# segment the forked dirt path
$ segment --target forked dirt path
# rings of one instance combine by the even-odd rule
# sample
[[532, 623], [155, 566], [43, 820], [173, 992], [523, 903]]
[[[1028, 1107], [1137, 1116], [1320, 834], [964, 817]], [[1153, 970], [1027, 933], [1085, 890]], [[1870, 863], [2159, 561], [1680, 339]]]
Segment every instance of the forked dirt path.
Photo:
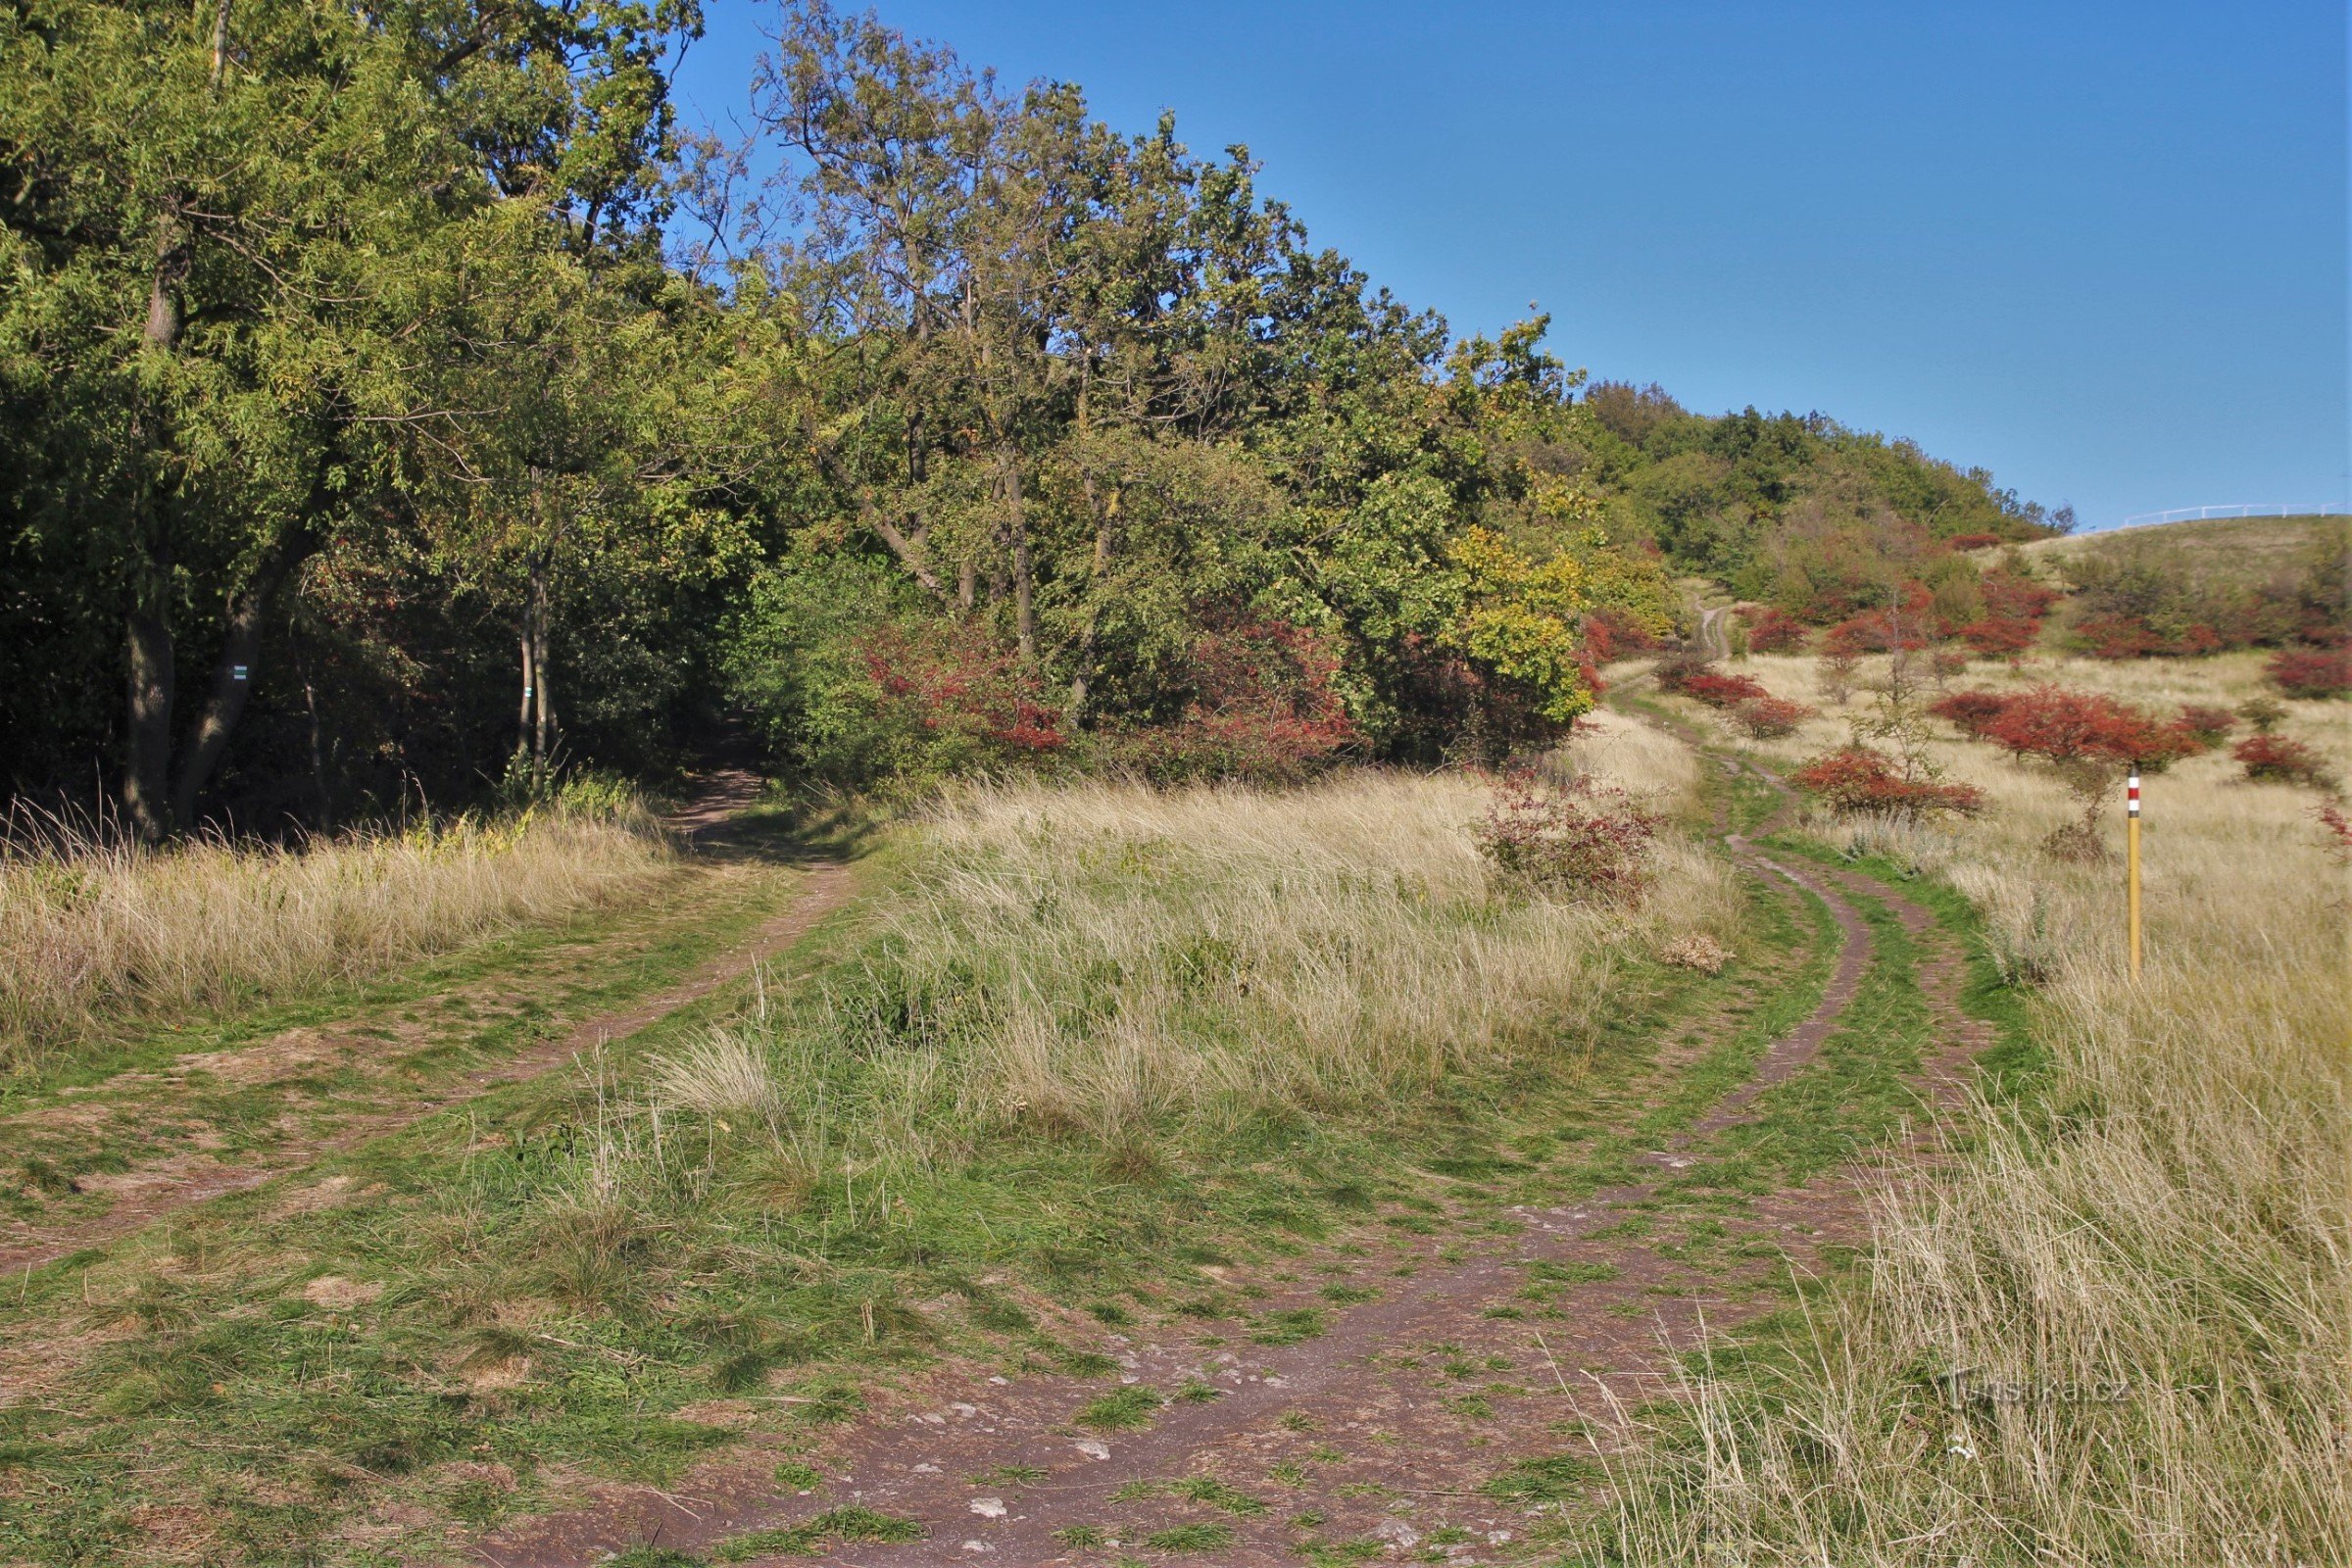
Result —
[[[1739, 1207], [1673, 1204], [1676, 1187], [1769, 1088], [1798, 1074], [1841, 1025], [1871, 966], [1874, 941], [1856, 901], [1882, 902], [1923, 950], [1916, 975], [1935, 1016], [1935, 1042], [1920, 1082], [1923, 1102], [1956, 1091], [1987, 1034], [1958, 1004], [1964, 962], [1928, 911], [1869, 879], [1770, 858], [1718, 819], [1731, 858], [1788, 898], [1817, 897], [1836, 920], [1837, 961], [1816, 1008], [1767, 1049], [1751, 1074], [1672, 1140], [1636, 1161], [1656, 1175], [1498, 1216], [1456, 1207], [1449, 1234], [1325, 1248], [1258, 1280], [1208, 1268], [1213, 1287], [1258, 1295], [1252, 1320], [1094, 1338], [1118, 1368], [1104, 1377], [990, 1375], [985, 1367], [944, 1367], [809, 1451], [822, 1485], [779, 1491], [775, 1465], [807, 1440], [760, 1434], [668, 1489], [590, 1485], [583, 1506], [514, 1525], [477, 1544], [472, 1560], [508, 1568], [574, 1568], [646, 1544], [739, 1562], [785, 1564], [814, 1549], [847, 1564], [1107, 1564], [1118, 1558], [1256, 1565], [1405, 1558], [1471, 1564], [1515, 1561], [1628, 1435], [1626, 1413], [1675, 1388], [1669, 1352], [1784, 1303], [1774, 1281], [1866, 1236], [1865, 1197], [1901, 1151]], [[873, 1541], [874, 1520], [858, 1509], [921, 1526], [917, 1541]], [[1104, 1421], [1104, 1396], [1131, 1400], [1140, 1430]], [[1321, 1332], [1296, 1339], [1263, 1330], [1312, 1313]]]
[[[104, 1211], [46, 1224], [17, 1220], [0, 1232], [0, 1273], [18, 1273], [121, 1238], [200, 1202], [250, 1189], [413, 1124], [445, 1107], [554, 1070], [609, 1042], [625, 1038], [714, 992], [782, 951], [849, 898], [853, 881], [848, 866], [836, 859], [798, 861], [801, 882], [790, 904], [682, 980], [620, 1008], [582, 1019], [557, 1037], [431, 1083], [419, 1092], [387, 1077], [379, 1107], [341, 1117], [318, 1136], [293, 1135], [229, 1159], [200, 1148], [102, 1179], [112, 1202]], [[745, 853], [733, 829], [759, 794], [760, 779], [741, 768], [721, 768], [704, 777], [693, 801], [668, 821], [695, 853], [722, 857]], [[530, 984], [528, 969], [500, 977], [507, 989]], [[294, 1071], [315, 1065], [305, 1057], [290, 1060]], [[267, 1042], [252, 1054], [266, 1057], [271, 1049]], [[27, 1122], [45, 1113], [31, 1112], [15, 1120]]]

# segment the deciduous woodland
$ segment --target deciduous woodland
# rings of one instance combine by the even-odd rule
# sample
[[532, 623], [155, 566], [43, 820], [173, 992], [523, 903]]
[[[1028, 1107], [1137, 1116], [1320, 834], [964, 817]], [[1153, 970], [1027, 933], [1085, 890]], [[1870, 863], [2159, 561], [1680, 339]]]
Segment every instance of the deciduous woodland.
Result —
[[[2351, 1562], [2344, 1129], [2352, 525], [2310, 516], [2100, 534], [1907, 444], [1810, 414], [1693, 414], [1657, 386], [1587, 382], [1535, 318], [1460, 332], [1314, 244], [1249, 152], [1099, 122], [1074, 84], [1008, 84], [871, 16], [778, 4], [744, 121], [724, 138], [681, 122], [668, 74], [701, 26], [694, 1], [0, 0], [0, 1563], [690, 1568], [739, 1562], [1749, 1564], [2029, 1568]], [[2144, 955], [2125, 946], [2120, 790], [2144, 783]]]
[[1592, 661], [1671, 625], [1670, 570], [1702, 567], [1819, 614], [1868, 608], [1880, 559], [2048, 533], [2042, 510], [1910, 448], [1811, 416], [1691, 416], [1655, 389], [1590, 387], [1544, 348], [1544, 318], [1467, 336], [1383, 291], [1266, 192], [1247, 148], [1196, 153], [1169, 120], [1139, 132], [1099, 122], [1074, 85], [1010, 85], [870, 19], [783, 6], [740, 142], [681, 127], [663, 69], [699, 26], [693, 4], [349, 7], [261, 0], [201, 7], [43, 1], [0, 17], [0, 725], [15, 792], [118, 809], [142, 840], [220, 822], [255, 832], [473, 803], [566, 760], [654, 776], [739, 713], [793, 774], [854, 787], [1003, 765], [1119, 765], [1153, 776], [1296, 775], [1332, 759], [1494, 758], [1551, 739], [1592, 701]]

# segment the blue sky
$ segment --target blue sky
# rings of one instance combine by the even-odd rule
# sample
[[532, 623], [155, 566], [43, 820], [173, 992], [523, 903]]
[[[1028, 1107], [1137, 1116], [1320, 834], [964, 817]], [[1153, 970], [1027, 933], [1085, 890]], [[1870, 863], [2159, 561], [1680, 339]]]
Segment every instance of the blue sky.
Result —
[[[878, 7], [885, 20], [1020, 81], [1038, 75], [1081, 82], [1102, 119], [1136, 131], [1172, 108], [1182, 138], [1203, 151], [1245, 141], [1267, 167], [1259, 185], [1404, 300], [1442, 310], [1458, 331], [1504, 325], [1536, 302], [1554, 315], [1554, 349], [1597, 376], [1660, 382], [1691, 409], [1818, 409], [1853, 425], [1905, 436], [2048, 505], [2071, 501], [2089, 527], [2175, 506], [2352, 503], [2352, 410], [2347, 407], [2347, 13], [2338, 3], [2087, 4], [1390, 4], [906, 0]], [[690, 118], [739, 111], [766, 6], [709, 0], [710, 27], [677, 83]]]

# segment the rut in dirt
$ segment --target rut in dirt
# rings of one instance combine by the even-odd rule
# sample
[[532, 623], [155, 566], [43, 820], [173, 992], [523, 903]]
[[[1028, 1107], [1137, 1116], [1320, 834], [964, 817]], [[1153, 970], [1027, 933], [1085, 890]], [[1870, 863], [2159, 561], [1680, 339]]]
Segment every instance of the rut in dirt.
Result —
[[[761, 1437], [669, 1489], [601, 1487], [586, 1506], [514, 1525], [478, 1544], [474, 1560], [508, 1568], [575, 1568], [645, 1543], [690, 1552], [731, 1543], [726, 1560], [782, 1564], [829, 1540], [828, 1560], [869, 1565], [1102, 1563], [1104, 1551], [1195, 1551], [1219, 1564], [1295, 1564], [1313, 1549], [1470, 1563], [1514, 1561], [1581, 1467], [1624, 1438], [1626, 1412], [1675, 1389], [1667, 1353], [1780, 1305], [1772, 1278], [1866, 1232], [1863, 1172], [1851, 1169], [1758, 1200], [1726, 1234], [1780, 1255], [1730, 1271], [1701, 1267], [1643, 1241], [1644, 1209], [1714, 1135], [1740, 1122], [1759, 1094], [1801, 1071], [1847, 1014], [1873, 958], [1872, 935], [1853, 899], [1880, 899], [1931, 955], [1919, 970], [1942, 1046], [1924, 1077], [1933, 1093], [1960, 1082], [1964, 1061], [1987, 1042], [1957, 1004], [1962, 962], [1926, 910], [1863, 878], [1770, 859], [1717, 820], [1734, 861], [1788, 900], [1817, 897], [1836, 920], [1836, 965], [1811, 1015], [1771, 1044], [1749, 1077], [1642, 1161], [1659, 1174], [1565, 1204], [1517, 1210], [1518, 1234], [1410, 1237], [1385, 1256], [1334, 1249], [1300, 1259], [1255, 1303], [1262, 1322], [1308, 1310], [1330, 1314], [1328, 1330], [1291, 1345], [1239, 1344], [1206, 1332], [1096, 1337], [1116, 1361], [1118, 1380], [989, 1376], [975, 1369], [946, 1368], [819, 1451], [823, 1487], [780, 1494], [772, 1475], [781, 1447]], [[920, 1525], [922, 1539], [896, 1543], [822, 1535], [846, 1507]], [[1141, 1430], [1089, 1428], [1105, 1396], [1136, 1401]], [[1541, 1322], [1521, 1315], [1531, 1294], [1558, 1306]], [[1513, 1419], [1495, 1420], [1495, 1399], [1507, 1398]]]
[[[201, 1152], [161, 1161], [117, 1182], [118, 1200], [100, 1214], [47, 1226], [19, 1221], [0, 1234], [0, 1272], [21, 1273], [87, 1249], [106, 1245], [207, 1200], [259, 1187], [503, 1087], [561, 1069], [607, 1044], [627, 1038], [748, 974], [758, 965], [778, 956], [851, 897], [853, 876], [843, 861], [813, 858], [794, 859], [805, 877], [791, 904], [689, 976], [625, 1007], [583, 1019], [560, 1036], [435, 1085], [430, 1091], [344, 1120], [324, 1137], [287, 1140], [250, 1156], [227, 1162]], [[720, 767], [702, 776], [692, 801], [667, 821], [694, 854], [725, 858], [756, 853], [740, 831], [745, 812], [758, 800], [762, 781], [739, 767]]]

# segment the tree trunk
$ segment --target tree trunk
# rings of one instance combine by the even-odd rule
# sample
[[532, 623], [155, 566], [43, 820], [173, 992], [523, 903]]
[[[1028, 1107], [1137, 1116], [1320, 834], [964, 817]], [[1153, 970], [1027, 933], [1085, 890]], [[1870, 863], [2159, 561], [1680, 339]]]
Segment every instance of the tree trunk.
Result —
[[[130, 530], [133, 559], [125, 632], [127, 681], [123, 803], [131, 828], [142, 842], [157, 843], [174, 828], [167, 794], [175, 687], [174, 653], [171, 623], [172, 557], [162, 476], [151, 470], [137, 476]], [[156, 249], [142, 346], [146, 352], [168, 356], [177, 351], [185, 323], [178, 292], [190, 261], [188, 234], [174, 201], [158, 218]], [[133, 427], [133, 441], [150, 448], [149, 463], [160, 466], [154, 451], [162, 446], [162, 420], [152, 409], [141, 408]]]
[[297, 671], [304, 695], [307, 718], [309, 761], [313, 787], [316, 795], [316, 813], [319, 832], [331, 832], [333, 828], [333, 810], [332, 794], [328, 785], [321, 718], [314, 680], [308, 659], [300, 652], [301, 646], [299, 638], [296, 643]]
[[257, 662], [265, 602], [275, 585], [275, 571], [265, 574], [231, 603], [219, 662], [216, 666], [206, 709], [181, 766], [172, 798], [173, 818], [183, 827], [195, 824], [197, 801], [225, 751], [229, 735], [243, 712], [252, 687], [252, 671]]
[[1096, 520], [1096, 533], [1087, 591], [1089, 604], [1070, 690], [1070, 717], [1074, 726], [1087, 721], [1091, 695], [1091, 672], [1100, 648], [1101, 595], [1111, 557], [1112, 533], [1117, 508], [1117, 492], [1115, 487], [1106, 507], [1102, 501], [1091, 469], [1083, 474], [1083, 492], [1088, 509]]
[[125, 623], [128, 671], [126, 744], [123, 803], [131, 828], [141, 842], [154, 844], [172, 833], [173, 822], [167, 787], [175, 685], [174, 651], [168, 619], [169, 564], [149, 562]]
[[535, 767], [543, 784], [554, 731], [549, 657], [550, 625], [548, 587], [549, 564], [543, 553], [532, 562], [530, 580], [530, 620], [533, 642], [530, 660], [534, 682], [532, 753]]
[[1018, 459], [1008, 452], [1001, 455], [1001, 491], [1004, 508], [1004, 526], [1011, 572], [1011, 589], [1015, 610], [1016, 636], [1020, 658], [1025, 664], [1034, 664], [1037, 657], [1033, 564], [1027, 532]]
[[519, 756], [528, 752], [535, 688], [534, 644], [529, 608], [526, 604], [518, 635], [520, 671], [521, 675], [515, 752]]

